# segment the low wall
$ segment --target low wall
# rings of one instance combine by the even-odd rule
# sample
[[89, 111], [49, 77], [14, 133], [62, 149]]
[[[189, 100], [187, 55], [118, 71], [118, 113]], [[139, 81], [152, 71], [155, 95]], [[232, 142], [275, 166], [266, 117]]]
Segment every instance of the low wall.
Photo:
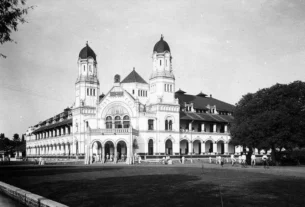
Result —
[[23, 204], [30, 207], [68, 207], [65, 205], [46, 198], [32, 193], [16, 187], [5, 183], [0, 181], [0, 193], [3, 193], [14, 199]]

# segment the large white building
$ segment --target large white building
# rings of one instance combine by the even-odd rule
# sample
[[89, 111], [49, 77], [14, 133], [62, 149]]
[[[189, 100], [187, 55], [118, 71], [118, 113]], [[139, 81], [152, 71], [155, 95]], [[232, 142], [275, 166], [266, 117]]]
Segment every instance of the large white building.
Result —
[[27, 145], [27, 157], [52, 157], [56, 156], [73, 158], [77, 155], [80, 159], [84, 158], [88, 162], [92, 161], [92, 156], [99, 161], [104, 162], [107, 155], [111, 155], [127, 163], [131, 163], [131, 156], [136, 153], [148, 159], [153, 157], [166, 155], [179, 156], [180, 154], [198, 156], [235, 153], [235, 147], [230, 142], [229, 126], [233, 119], [232, 113], [234, 106], [206, 95], [201, 92], [197, 95], [189, 95], [180, 89], [176, 90], [174, 71], [170, 47], [162, 37], [153, 48], [152, 60], [153, 66], [151, 71], [146, 71], [151, 74], [148, 83], [133, 69], [127, 77], [121, 80], [119, 75], [115, 75], [113, 86], [106, 94], [100, 95], [100, 84], [98, 78], [98, 70], [95, 52], [87, 45], [80, 51], [78, 59], [78, 74], [75, 86], [75, 102], [73, 106], [54, 116], [28, 129], [26, 135]]

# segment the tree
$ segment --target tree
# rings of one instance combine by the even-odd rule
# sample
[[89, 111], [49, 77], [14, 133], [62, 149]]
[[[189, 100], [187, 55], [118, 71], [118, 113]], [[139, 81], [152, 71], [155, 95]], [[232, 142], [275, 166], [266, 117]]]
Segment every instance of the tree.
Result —
[[4, 140], [5, 136], [4, 132], [3, 134], [2, 132], [0, 135], [0, 140]]
[[296, 147], [305, 147], [305, 112], [304, 108], [305, 104], [305, 83], [300, 81], [296, 81], [289, 84], [277, 84], [269, 88], [262, 89], [253, 94], [249, 93], [243, 96], [241, 100], [237, 104], [234, 113], [234, 122], [232, 123], [231, 132], [232, 140], [235, 144], [246, 145], [251, 151], [252, 148], [265, 149], [272, 149], [272, 159], [277, 162], [276, 149], [283, 150], [281, 149], [291, 150]]
[[[10, 42], [14, 41], [11, 37], [11, 32], [14, 31], [18, 31], [17, 27], [20, 22], [22, 24], [26, 22], [25, 18], [24, 20], [24, 15], [28, 14], [28, 10], [33, 8], [33, 6], [27, 7], [25, 7], [25, 1], [27, 0], [1, 0], [0, 7], [0, 44], [4, 44], [6, 42]], [[6, 58], [6, 56], [0, 53], [0, 56]]]
[[13, 141], [16, 142], [20, 142], [20, 139], [19, 134], [15, 133], [13, 136]]

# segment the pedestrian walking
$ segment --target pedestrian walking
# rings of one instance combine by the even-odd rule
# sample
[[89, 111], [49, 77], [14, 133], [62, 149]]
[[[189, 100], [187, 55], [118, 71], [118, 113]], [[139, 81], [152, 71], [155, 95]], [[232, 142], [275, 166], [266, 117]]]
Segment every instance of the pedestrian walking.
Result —
[[251, 155], [251, 165], [253, 168], [256, 164], [256, 157], [254, 153]]

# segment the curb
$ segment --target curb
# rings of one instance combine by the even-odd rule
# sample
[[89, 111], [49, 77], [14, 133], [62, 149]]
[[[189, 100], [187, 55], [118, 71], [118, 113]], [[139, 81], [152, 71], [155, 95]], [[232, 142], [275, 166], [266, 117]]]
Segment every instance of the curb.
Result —
[[0, 181], [0, 192], [1, 192], [16, 200], [25, 205], [31, 207], [68, 207], [68, 206], [54, 201], [30, 192], [24, 190]]

